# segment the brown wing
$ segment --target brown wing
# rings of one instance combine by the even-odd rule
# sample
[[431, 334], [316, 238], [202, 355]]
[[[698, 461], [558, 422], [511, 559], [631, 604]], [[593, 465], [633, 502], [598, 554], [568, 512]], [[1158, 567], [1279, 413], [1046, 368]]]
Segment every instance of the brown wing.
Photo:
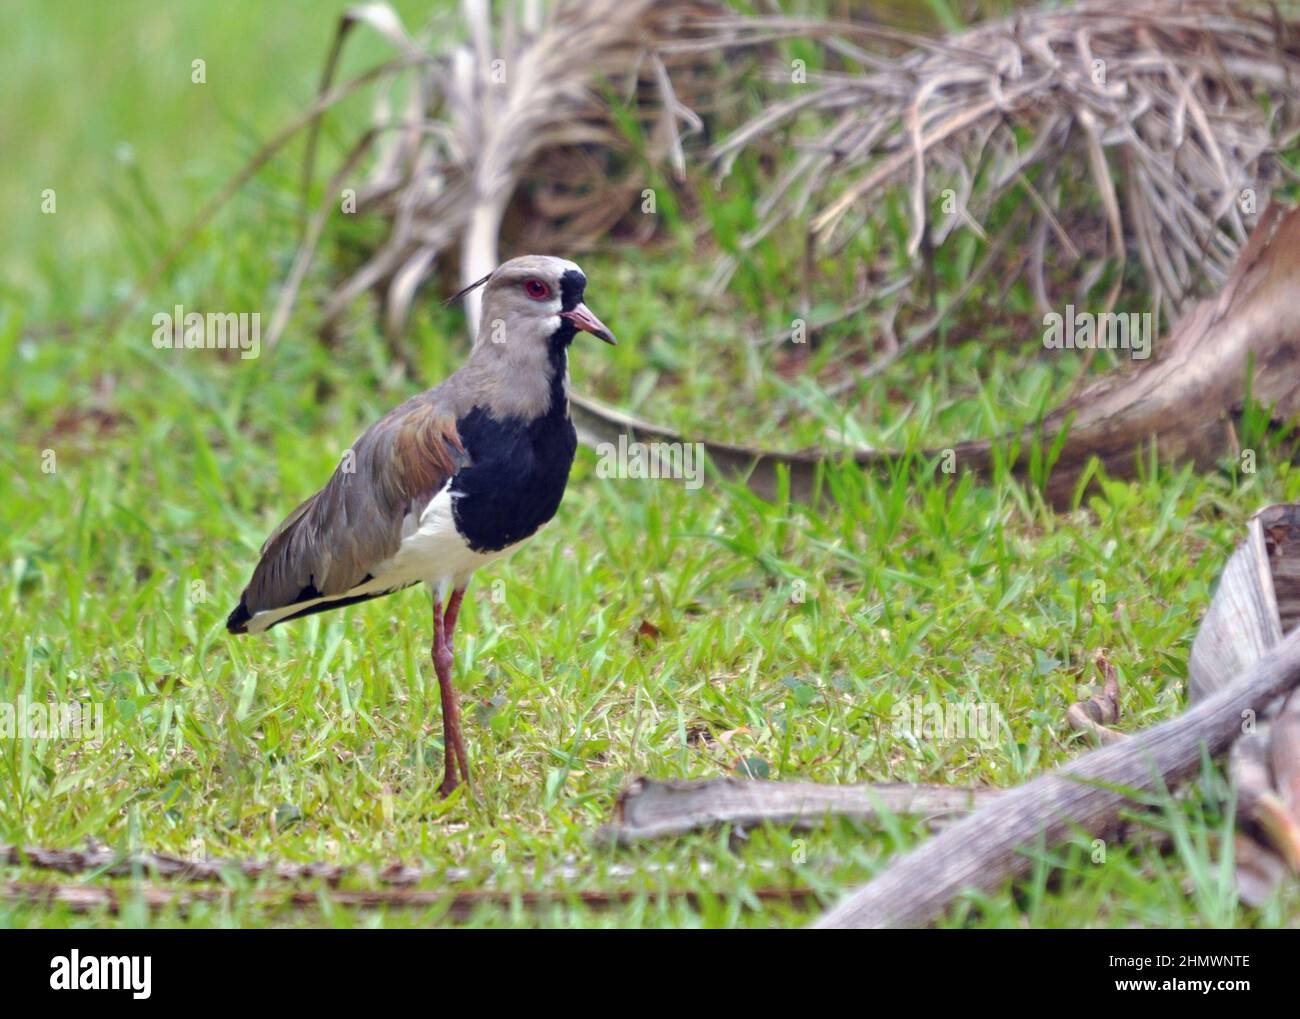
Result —
[[248, 620], [258, 613], [324, 597], [342, 597], [368, 577], [375, 566], [395, 554], [402, 540], [403, 519], [413, 514], [417, 518], [427, 504], [468, 461], [456, 429], [454, 417], [438, 408], [437, 390], [411, 399], [374, 424], [342, 459], [326, 486], [292, 512], [264, 543], [259, 563], [226, 625], [231, 632], [246, 632]]

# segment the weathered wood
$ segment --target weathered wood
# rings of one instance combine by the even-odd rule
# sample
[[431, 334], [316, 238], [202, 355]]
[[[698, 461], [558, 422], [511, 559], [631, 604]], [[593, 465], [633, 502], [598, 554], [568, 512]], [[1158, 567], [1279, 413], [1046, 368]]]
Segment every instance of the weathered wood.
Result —
[[[1278, 504], [1265, 507], [1248, 520], [1246, 537], [1225, 566], [1193, 644], [1189, 662], [1190, 698], [1194, 703], [1229, 684], [1295, 628], [1296, 618], [1291, 603], [1295, 600], [1300, 569], [1300, 504]], [[1243, 828], [1243, 856], [1237, 862], [1237, 884], [1243, 895], [1256, 904], [1267, 892], [1270, 882], [1289, 867], [1300, 874], [1300, 717], [1294, 692], [1284, 712], [1282, 698], [1263, 707], [1250, 730], [1233, 745], [1227, 768], [1236, 794], [1238, 819]], [[1270, 853], [1277, 854], [1281, 869], [1264, 859]]]
[[804, 782], [751, 781], [732, 778], [666, 781], [638, 778], [621, 794], [617, 809], [618, 821], [602, 827], [597, 833], [598, 840], [624, 845], [643, 840], [671, 836], [723, 824], [748, 825], [771, 823], [806, 827], [823, 823], [828, 816], [844, 816], [872, 822], [884, 814], [917, 816], [931, 823], [967, 813], [988, 803], [1001, 794], [999, 790], [911, 784], [891, 784], [838, 786]]
[[1098, 836], [1112, 828], [1122, 807], [1131, 801], [1121, 789], [1148, 792], [1179, 783], [1198, 769], [1204, 753], [1219, 755], [1241, 734], [1243, 712], [1257, 712], [1300, 683], [1300, 631], [1293, 632], [1231, 685], [1189, 708], [1184, 714], [1135, 735], [1131, 740], [1099, 749], [1059, 769], [998, 796], [993, 803], [934, 836], [827, 912], [816, 925], [823, 928], [897, 927], [921, 926], [936, 919], [958, 895], [967, 890], [994, 891], [1008, 879], [1026, 874], [1033, 862], [1025, 850], [1041, 842], [1051, 845], [1066, 841], [1076, 829]]
[[1218, 579], [1213, 597], [1194, 639], [1188, 661], [1189, 699], [1195, 702], [1230, 684], [1281, 640], [1284, 632], [1280, 625], [1264, 530], [1258, 515], [1248, 522], [1245, 539], [1230, 557]]

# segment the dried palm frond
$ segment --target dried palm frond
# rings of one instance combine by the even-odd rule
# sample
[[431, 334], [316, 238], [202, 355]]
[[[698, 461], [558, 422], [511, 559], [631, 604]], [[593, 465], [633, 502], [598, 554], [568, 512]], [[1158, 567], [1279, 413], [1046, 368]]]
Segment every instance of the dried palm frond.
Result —
[[[509, 204], [526, 178], [549, 227], [546, 246], [559, 251], [601, 234], [633, 208], [640, 181], [618, 179], [630, 144], [599, 95], [602, 88], [616, 88], [629, 99], [651, 160], [665, 163], [680, 176], [686, 168], [681, 136], [699, 128], [701, 122], [676, 92], [669, 68], [712, 67], [717, 55], [683, 54], [664, 58], [658, 50], [667, 42], [691, 37], [690, 23], [725, 12], [716, 0], [562, 0], [501, 6], [495, 20], [488, 0], [464, 0], [465, 39], [444, 31], [412, 37], [390, 5], [378, 2], [350, 9], [342, 18], [321, 87], [327, 90], [345, 37], [356, 24], [375, 28], [401, 52], [425, 53], [430, 64], [409, 78], [401, 114], [393, 115], [387, 93], [377, 101], [374, 126], [351, 151], [329, 183], [324, 204], [313, 217], [269, 331], [271, 345], [280, 335], [339, 189], [366, 156], [372, 160], [364, 186], [356, 188], [356, 213], [379, 213], [390, 222], [388, 237], [330, 297], [323, 310], [327, 330], [358, 295], [375, 288], [384, 296], [386, 330], [394, 334], [405, 320], [416, 288], [437, 259], [458, 251], [461, 282], [467, 283], [489, 272], [498, 262], [497, 245]], [[314, 134], [303, 176], [310, 178], [315, 155]], [[477, 318], [477, 293], [467, 303], [471, 321]], [[715, 87], [719, 76], [711, 72], [700, 79]]]
[[1073, 282], [1083, 293], [1110, 275], [1108, 304], [1114, 304], [1128, 247], [1136, 247], [1151, 291], [1176, 313], [1203, 287], [1219, 287], [1283, 168], [1274, 156], [1297, 139], [1300, 113], [1300, 19], [1264, 3], [1227, 4], [1210, 0], [1102, 1], [1067, 9], [1042, 8], [937, 41], [863, 24], [741, 16], [713, 25], [713, 44], [744, 45], [794, 37], [824, 40], [829, 70], [808, 70], [806, 84], [793, 83], [789, 66], [776, 70], [785, 96], [716, 145], [711, 153], [724, 174], [740, 151], [768, 142], [775, 133], [792, 135], [797, 154], [760, 206], [760, 223], [746, 241], [753, 245], [783, 222], [808, 217], [817, 243], [839, 243], [876, 214], [890, 188], [906, 187], [911, 220], [906, 254], [915, 257], [926, 239], [935, 247], [962, 226], [976, 230], [1002, 195], [1019, 188], [1038, 217], [1026, 240], [1036, 248], [1030, 266], [1039, 303], [1052, 306], [1046, 270], [1055, 260], [1045, 249], [1051, 240], [1075, 266]]
[[[1104, 284], [1106, 310], [1116, 303], [1129, 251], [1136, 249], [1149, 290], [1173, 317], [1204, 289], [1218, 287], [1285, 167], [1275, 156], [1300, 136], [1300, 19], [1253, 1], [1231, 6], [1209, 0], [1160, 0], [1139, 6], [1104, 0], [1065, 10], [1035, 10], [939, 40], [865, 23], [736, 14], [720, 0], [533, 0], [516, 5], [464, 0], [462, 37], [446, 25], [413, 38], [387, 3], [366, 4], [344, 14], [322, 86], [327, 89], [347, 32], [361, 23], [379, 31], [403, 57], [424, 56], [399, 102], [380, 96], [373, 125], [337, 170], [309, 228], [268, 333], [273, 345], [285, 322], [339, 188], [370, 160], [355, 211], [382, 215], [389, 223], [387, 237], [326, 300], [323, 325], [330, 329], [356, 297], [372, 289], [381, 295], [390, 336], [403, 325], [417, 285], [454, 251], [462, 284], [478, 278], [495, 264], [501, 231], [529, 245], [563, 251], [588, 246], [634, 210], [644, 181], [641, 158], [686, 174], [683, 135], [701, 130], [699, 111], [730, 105], [710, 126], [720, 131], [737, 122], [736, 90], [723, 54], [766, 49], [778, 40], [809, 39], [823, 47], [825, 68], [795, 84], [787, 67], [772, 75], [761, 113], [734, 129], [708, 153], [724, 174], [743, 151], [775, 148], [781, 170], [757, 209], [759, 225], [741, 244], [750, 247], [785, 223], [809, 224], [813, 243], [840, 244], [876, 216], [890, 190], [904, 188], [910, 212], [908, 260], [968, 228], [986, 241], [982, 225], [1005, 194], [1023, 193], [1025, 216], [1005, 217], [1002, 227], [1016, 234], [988, 270], [1027, 271], [1040, 305], [1054, 307], [1053, 289], [1071, 286], [1070, 300]], [[601, 90], [624, 96], [646, 144], [636, 152]], [[507, 217], [512, 201], [525, 214]]]

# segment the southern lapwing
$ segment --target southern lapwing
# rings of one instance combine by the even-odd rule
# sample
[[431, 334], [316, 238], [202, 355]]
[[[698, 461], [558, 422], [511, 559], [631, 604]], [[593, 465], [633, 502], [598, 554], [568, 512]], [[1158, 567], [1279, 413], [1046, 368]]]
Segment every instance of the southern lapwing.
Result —
[[583, 302], [586, 277], [576, 264], [556, 257], [526, 256], [510, 260], [464, 292], [484, 285], [481, 325], [467, 362], [442, 384], [406, 401], [367, 430], [349, 451], [324, 487], [290, 514], [263, 544], [260, 560], [226, 626], [231, 633], [260, 632], [285, 621], [379, 597], [422, 582], [433, 588], [433, 663], [440, 685], [445, 751], [444, 796], [469, 776], [458, 703], [452, 680], [454, 631], [466, 586], [474, 570], [512, 551], [553, 517], [563, 496], [576, 448], [576, 433], [569, 416], [567, 350], [580, 329], [614, 344], [614, 336]]

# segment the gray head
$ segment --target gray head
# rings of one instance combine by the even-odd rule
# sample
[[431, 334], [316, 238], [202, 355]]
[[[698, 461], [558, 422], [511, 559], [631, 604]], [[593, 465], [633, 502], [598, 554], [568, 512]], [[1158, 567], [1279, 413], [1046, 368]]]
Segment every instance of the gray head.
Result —
[[571, 342], [576, 331], [587, 331], [611, 344], [616, 343], [613, 334], [583, 302], [587, 278], [575, 262], [553, 256], [527, 255], [509, 260], [467, 290], [483, 285], [481, 326], [476, 344], [487, 340], [500, 344], [508, 333], [510, 339], [525, 342]]
[[493, 393], [493, 404], [501, 410], [530, 416], [550, 403], [551, 382], [558, 375], [567, 376], [567, 349], [577, 332], [586, 331], [613, 345], [616, 338], [583, 301], [587, 278], [575, 262], [553, 256], [529, 255], [511, 259], [457, 296], [483, 286], [482, 309], [478, 334], [465, 371]]

